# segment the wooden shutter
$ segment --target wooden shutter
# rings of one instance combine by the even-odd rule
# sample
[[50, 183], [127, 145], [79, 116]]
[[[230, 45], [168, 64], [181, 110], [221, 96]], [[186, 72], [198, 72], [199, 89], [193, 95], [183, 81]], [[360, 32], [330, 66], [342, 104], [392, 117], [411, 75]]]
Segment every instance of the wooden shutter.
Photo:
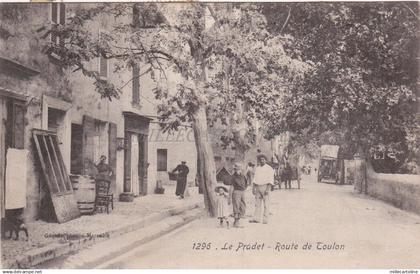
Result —
[[[51, 3], [51, 20], [53, 24], [57, 24], [59, 23], [58, 16], [58, 3]], [[57, 43], [57, 35], [53, 34], [51, 34], [51, 42], [56, 43]]]
[[6, 130], [7, 112], [7, 108], [6, 99], [0, 96], [0, 198], [1, 218], [5, 217], [5, 199], [4, 195], [5, 191], [5, 168], [6, 146]]
[[131, 133], [127, 131], [125, 133], [125, 140], [124, 159], [124, 187], [123, 191], [126, 192], [130, 192], [131, 190]]
[[95, 121], [92, 117], [84, 115], [83, 118], [83, 146], [82, 150], [83, 158], [83, 175], [89, 175], [94, 176], [96, 173], [96, 169], [94, 165], [96, 159], [94, 159], [94, 137], [96, 134], [95, 125]]
[[133, 75], [132, 76], [132, 102], [136, 104], [139, 104], [140, 102], [140, 78], [139, 80], [140, 71], [139, 67], [136, 63], [132, 68]]
[[60, 3], [59, 6], [59, 24], [64, 25], [65, 23], [65, 21], [66, 7], [64, 3]]
[[157, 149], [157, 171], [167, 171], [167, 149]]
[[71, 161], [70, 172], [73, 174], [83, 174], [83, 149], [82, 151], [83, 145], [83, 126], [81, 125], [76, 124], [72, 124], [71, 129]]
[[66, 168], [58, 144], [58, 139], [56, 133], [48, 131], [33, 129], [33, 137], [38, 157], [51, 198], [56, 218], [59, 223], [65, 222], [71, 220], [80, 216], [80, 213], [78, 209], [77, 203], [74, 197], [70, 179], [66, 171]]
[[13, 106], [13, 136], [14, 134], [13, 143], [13, 147], [18, 149], [22, 149], [24, 148], [25, 116], [26, 109], [24, 105], [18, 103], [14, 103]]
[[25, 117], [26, 109], [23, 103], [12, 99], [8, 101], [7, 114], [8, 118], [7, 123], [7, 128], [11, 129], [6, 131], [6, 146], [12, 148], [23, 149], [24, 147]]
[[58, 23], [58, 3], [51, 3], [51, 21], [54, 23]]
[[99, 59], [99, 75], [102, 77], [107, 78], [108, 76], [108, 59], [105, 58], [101, 56]]
[[139, 143], [140, 145], [141, 152], [141, 156], [142, 156], [140, 160], [141, 161], [140, 176], [141, 186], [140, 193], [145, 196], [148, 192], [148, 165], [149, 167], [148, 158], [148, 135], [141, 135], [141, 138]]
[[[61, 3], [59, 5], [59, 24], [64, 25], [65, 23], [65, 13], [66, 9], [65, 8], [65, 4]], [[60, 45], [60, 46], [64, 47], [65, 45], [65, 41], [63, 37], [61, 35], [59, 38], [58, 36], [58, 41]]]
[[108, 134], [109, 138], [108, 147], [109, 145], [109, 150], [108, 155], [109, 153], [108, 162], [109, 165], [113, 171], [113, 175], [111, 177], [111, 190], [114, 194], [116, 191], [116, 172], [117, 152], [117, 125], [113, 123], [109, 123], [109, 130]]

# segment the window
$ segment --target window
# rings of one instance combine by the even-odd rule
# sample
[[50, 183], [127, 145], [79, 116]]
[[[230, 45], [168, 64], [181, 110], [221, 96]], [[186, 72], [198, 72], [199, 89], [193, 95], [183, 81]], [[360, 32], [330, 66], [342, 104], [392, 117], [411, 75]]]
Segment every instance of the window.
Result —
[[10, 100], [8, 104], [8, 109], [7, 107], [8, 112], [7, 117], [8, 115], [8, 123], [6, 127], [6, 142], [7, 146], [12, 148], [23, 149], [24, 147], [24, 143], [25, 121], [25, 112], [26, 110], [24, 104], [15, 100]]
[[81, 125], [76, 124], [72, 124], [71, 129], [71, 154], [70, 173], [73, 174], [82, 174], [83, 170], [83, 159], [82, 155], [83, 141], [83, 126]]
[[[66, 24], [65, 23], [65, 18], [66, 8], [64, 3], [51, 3], [51, 22], [55, 24], [62, 25]], [[64, 39], [61, 38], [56, 35], [52, 34], [51, 33], [50, 39], [51, 37], [51, 42], [52, 42], [56, 44], [64, 45]]]
[[157, 171], [167, 171], [167, 149], [157, 149]]
[[100, 57], [99, 58], [99, 76], [102, 78], [108, 78], [108, 59], [102, 56]]
[[60, 126], [63, 126], [65, 111], [63, 111], [58, 109], [50, 108], [49, 106], [48, 111], [48, 130], [56, 132], [60, 131], [59, 130]]
[[140, 80], [139, 78], [140, 74], [140, 70], [139, 65], [133, 65], [132, 70], [132, 100], [133, 104], [139, 104], [140, 102]]

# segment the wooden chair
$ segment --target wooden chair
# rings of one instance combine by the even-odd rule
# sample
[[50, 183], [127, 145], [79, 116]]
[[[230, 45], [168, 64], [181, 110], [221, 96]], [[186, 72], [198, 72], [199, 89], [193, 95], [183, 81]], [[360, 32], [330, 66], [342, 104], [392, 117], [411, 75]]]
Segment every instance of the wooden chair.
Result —
[[96, 187], [95, 208], [95, 212], [100, 208], [102, 213], [104, 208], [106, 209], [107, 214], [109, 214], [109, 207], [110, 205], [113, 210], [113, 194], [109, 193], [110, 187], [111, 182], [109, 180], [102, 178], [97, 178], [96, 181]]

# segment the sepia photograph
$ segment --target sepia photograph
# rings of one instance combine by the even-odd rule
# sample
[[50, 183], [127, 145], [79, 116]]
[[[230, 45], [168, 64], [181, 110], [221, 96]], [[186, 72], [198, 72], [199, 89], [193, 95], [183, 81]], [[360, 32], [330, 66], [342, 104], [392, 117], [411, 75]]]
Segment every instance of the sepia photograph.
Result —
[[418, 274], [420, 270], [420, 54], [419, 41], [420, 5], [418, 1], [312, 2], [205, 2], [198, 1], [160, 2], [75, 2], [39, 0], [31, 2], [0, 2], [0, 153], [1, 265], [3, 273], [40, 273], [44, 270], [137, 269], [186, 269], [369, 270], [382, 269], [386, 273]]

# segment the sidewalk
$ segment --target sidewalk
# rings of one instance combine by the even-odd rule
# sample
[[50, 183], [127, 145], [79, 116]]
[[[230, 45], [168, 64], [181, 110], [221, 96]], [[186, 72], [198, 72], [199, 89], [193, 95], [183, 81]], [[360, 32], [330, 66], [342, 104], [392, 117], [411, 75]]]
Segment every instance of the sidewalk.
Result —
[[[196, 188], [190, 188], [191, 195], [180, 201], [174, 194], [174, 186], [165, 186], [165, 194], [151, 194], [144, 196], [135, 198], [132, 203], [118, 202], [114, 202], [114, 210], [108, 214], [104, 213], [98, 213], [94, 215], [83, 215], [79, 218], [62, 224], [38, 221], [27, 223], [29, 234], [29, 239], [28, 241], [22, 232], [18, 241], [2, 239], [1, 245], [2, 257], [2, 267], [19, 267], [19, 261], [29, 260], [30, 266], [37, 263], [31, 260], [43, 260], [46, 258], [37, 258], [44, 256], [58, 256], [63, 254], [54, 254], [68, 252], [68, 249], [77, 250], [94, 243], [103, 240], [138, 229], [152, 222], [156, 222], [163, 219], [198, 207], [202, 207], [202, 196], [198, 194]], [[56, 251], [53, 255], [50, 254], [54, 248]]]

